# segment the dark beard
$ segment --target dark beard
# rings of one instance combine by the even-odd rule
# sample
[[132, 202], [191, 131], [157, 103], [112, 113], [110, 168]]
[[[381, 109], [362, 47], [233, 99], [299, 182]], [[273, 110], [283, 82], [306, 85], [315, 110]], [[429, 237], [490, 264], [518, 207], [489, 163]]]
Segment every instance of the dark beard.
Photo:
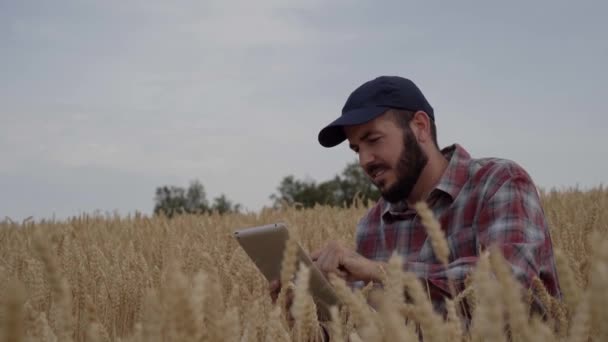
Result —
[[414, 186], [417, 182], [422, 172], [428, 161], [428, 157], [421, 148], [416, 140], [412, 131], [408, 129], [404, 131], [404, 143], [402, 151], [396, 167], [396, 183], [392, 186], [384, 191], [381, 190], [382, 197], [387, 201], [393, 204], [404, 200], [408, 198]]

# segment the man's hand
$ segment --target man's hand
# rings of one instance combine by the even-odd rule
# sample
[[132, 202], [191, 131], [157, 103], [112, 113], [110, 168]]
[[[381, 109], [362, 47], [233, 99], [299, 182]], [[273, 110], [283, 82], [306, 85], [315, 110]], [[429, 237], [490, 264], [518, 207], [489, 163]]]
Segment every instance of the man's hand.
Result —
[[311, 253], [311, 257], [315, 264], [324, 274], [333, 273], [347, 281], [362, 281], [366, 282], [373, 281], [380, 281], [383, 276], [383, 267], [384, 263], [370, 260], [364, 257], [335, 241], [331, 241], [324, 247]]

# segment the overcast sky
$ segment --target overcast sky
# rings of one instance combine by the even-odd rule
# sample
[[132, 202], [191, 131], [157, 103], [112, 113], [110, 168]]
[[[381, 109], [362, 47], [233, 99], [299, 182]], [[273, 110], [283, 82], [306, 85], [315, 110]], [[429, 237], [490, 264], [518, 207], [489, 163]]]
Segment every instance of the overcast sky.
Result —
[[440, 146], [459, 142], [475, 157], [502, 157], [518, 161], [541, 187], [593, 186], [608, 182], [608, 103], [608, 7], [604, 1], [442, 1], [224, 1], [49, 1], [1, 0], [0, 11], [0, 218], [61, 218], [86, 212], [152, 212], [155, 187], [166, 184], [186, 187], [191, 179], [200, 179], [210, 199], [222, 193], [253, 211], [271, 203], [269, 198], [285, 175], [322, 181], [332, 177], [357, 156], [344, 144], [328, 150], [317, 143], [318, 130], [337, 117], [348, 95], [360, 84], [379, 75], [400, 75], [416, 81], [435, 109]]

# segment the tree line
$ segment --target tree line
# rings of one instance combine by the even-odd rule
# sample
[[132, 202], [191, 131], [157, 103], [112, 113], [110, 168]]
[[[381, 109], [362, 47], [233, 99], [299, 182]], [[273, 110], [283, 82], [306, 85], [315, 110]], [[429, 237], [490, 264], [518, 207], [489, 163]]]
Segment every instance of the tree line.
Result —
[[[298, 179], [293, 175], [288, 175], [281, 180], [275, 192], [268, 197], [272, 202], [274, 207], [279, 207], [285, 205], [294, 205], [304, 208], [311, 208], [317, 204], [344, 207], [351, 206], [356, 197], [365, 202], [369, 200], [375, 201], [380, 197], [380, 193], [363, 171], [356, 161], [346, 165], [340, 174], [327, 181], [319, 182], [309, 179]], [[203, 184], [197, 180], [192, 180], [187, 188], [171, 185], [165, 185], [156, 188], [154, 214], [163, 214], [169, 217], [180, 214], [200, 214], [216, 212], [221, 214], [239, 212], [243, 206], [228, 199], [224, 193], [209, 202]]]

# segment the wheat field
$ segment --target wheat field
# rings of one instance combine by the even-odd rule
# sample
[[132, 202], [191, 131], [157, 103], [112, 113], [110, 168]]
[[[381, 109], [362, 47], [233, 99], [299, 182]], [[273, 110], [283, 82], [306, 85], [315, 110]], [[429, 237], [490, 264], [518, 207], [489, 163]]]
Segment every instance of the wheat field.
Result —
[[[182, 216], [171, 219], [138, 215], [125, 217], [83, 216], [60, 222], [43, 221], [15, 223], [7, 219], [0, 224], [0, 337], [7, 341], [315, 341], [320, 335], [315, 305], [308, 293], [308, 269], [295, 264], [290, 241], [284, 260], [282, 279], [298, 274], [294, 283], [287, 282], [275, 306], [269, 298], [267, 282], [232, 237], [233, 229], [282, 221], [287, 224], [294, 239], [310, 252], [334, 238], [354, 248], [354, 227], [368, 206], [359, 202], [352, 208], [317, 207], [313, 209], [286, 208], [247, 214]], [[492, 250], [485, 252], [465, 291], [446, 303], [449, 313], [444, 317], [434, 312], [421, 284], [413, 275], [400, 271], [398, 257], [391, 258], [382, 290], [369, 288], [352, 290], [341, 280], [331, 277], [344, 306], [332, 310], [332, 320], [322, 322], [334, 341], [417, 341], [421, 337], [426, 341], [608, 341], [608, 209], [608, 191], [599, 187], [584, 191], [574, 189], [542, 193], [543, 205], [550, 224], [564, 299], [556, 302], [539, 288], [520, 292], [500, 255]], [[540, 297], [550, 310], [544, 316], [528, 315], [529, 298], [532, 293]], [[470, 325], [464, 328], [458, 307], [465, 301], [473, 310]], [[295, 297], [290, 314], [282, 309], [286, 291], [293, 291]]]

